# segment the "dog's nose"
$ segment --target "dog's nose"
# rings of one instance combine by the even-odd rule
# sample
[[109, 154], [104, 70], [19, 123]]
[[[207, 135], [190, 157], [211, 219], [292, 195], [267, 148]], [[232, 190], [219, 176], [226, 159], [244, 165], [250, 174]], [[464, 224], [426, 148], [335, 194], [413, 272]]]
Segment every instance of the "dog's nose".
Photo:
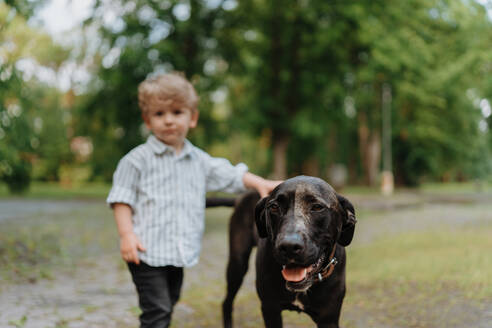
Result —
[[300, 235], [296, 233], [291, 233], [293, 234], [286, 235], [279, 244], [278, 248], [281, 254], [285, 256], [291, 256], [300, 254], [303, 251], [304, 247], [303, 239], [302, 239], [301, 235]]

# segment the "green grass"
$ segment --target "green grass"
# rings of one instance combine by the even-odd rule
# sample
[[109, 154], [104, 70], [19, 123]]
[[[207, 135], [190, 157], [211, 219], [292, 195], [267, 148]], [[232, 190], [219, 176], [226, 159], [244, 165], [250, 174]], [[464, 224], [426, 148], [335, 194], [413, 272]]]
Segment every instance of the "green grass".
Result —
[[480, 181], [478, 182], [460, 182], [438, 183], [426, 183], [419, 187], [419, 190], [426, 193], [454, 194], [462, 194], [479, 193], [483, 192], [490, 193], [492, 192], [492, 183], [488, 181]]
[[445, 229], [433, 232], [407, 233], [395, 237], [378, 240], [367, 246], [355, 248], [349, 248], [348, 253], [349, 258], [348, 271], [349, 284], [355, 284], [363, 286], [377, 286], [382, 287], [386, 285], [405, 286], [416, 288], [421, 287], [431, 293], [451, 287], [463, 290], [467, 296], [475, 298], [492, 298], [492, 258], [489, 253], [492, 248], [492, 225], [460, 230]]
[[[111, 188], [111, 184], [105, 183], [85, 183], [69, 186], [64, 186], [57, 182], [42, 182], [36, 181], [31, 183], [30, 187], [24, 194], [11, 194], [8, 190], [7, 185], [0, 182], [0, 198], [15, 198], [38, 199], [102, 199], [106, 198]], [[211, 197], [236, 197], [228, 193], [214, 192], [207, 194]]]
[[20, 197], [32, 199], [67, 199], [86, 198], [90, 199], [106, 197], [111, 187], [109, 184], [99, 183], [88, 183], [75, 186], [63, 186], [55, 182], [47, 183], [49, 182], [33, 182], [27, 192], [20, 195], [10, 194], [6, 185], [0, 183], [0, 198], [18, 198]]
[[404, 233], [390, 238], [385, 237], [374, 241], [368, 245], [348, 248], [347, 281], [348, 290], [344, 305], [342, 320], [349, 327], [357, 327], [355, 318], [359, 317], [361, 313], [366, 313], [370, 320], [364, 327], [441, 327], [445, 326], [456, 327], [475, 326], [469, 322], [483, 316], [483, 306], [492, 300], [492, 258], [489, 253], [492, 246], [492, 226], [490, 222], [481, 226], [461, 230], [455, 229], [445, 229], [432, 231]]
[[[425, 183], [417, 187], [411, 188], [399, 187], [397, 186], [392, 197], [397, 198], [398, 196], [405, 197], [405, 195], [412, 194], [419, 197], [424, 197], [427, 195], [438, 195], [449, 196], [453, 195], [458, 196], [480, 194], [490, 194], [492, 198], [492, 182], [486, 181], [481, 181], [480, 183], [472, 182], [461, 182], [439, 183]], [[372, 187], [360, 185], [350, 185], [338, 191], [343, 195], [355, 195], [365, 197], [378, 197], [382, 194], [379, 186], [372, 186]]]
[[[63, 199], [86, 198], [105, 198], [110, 190], [111, 185], [107, 183], [84, 183], [68, 186], [64, 186], [57, 182], [44, 182], [34, 181], [26, 193], [19, 195], [14, 195], [10, 194], [6, 185], [0, 182], [0, 198], [17, 197], [24, 197], [32, 199]], [[398, 188], [394, 191], [397, 194], [410, 191], [427, 193], [428, 194], [465, 194], [481, 192], [492, 193], [492, 183], [488, 182], [483, 182], [479, 188], [475, 182], [466, 182], [464, 183], [427, 183], [415, 189]], [[342, 194], [349, 194], [366, 195], [371, 196], [380, 194], [379, 187], [355, 186], [348, 186], [341, 190]], [[224, 197], [234, 197], [229, 194], [219, 193], [210, 193], [211, 196]]]

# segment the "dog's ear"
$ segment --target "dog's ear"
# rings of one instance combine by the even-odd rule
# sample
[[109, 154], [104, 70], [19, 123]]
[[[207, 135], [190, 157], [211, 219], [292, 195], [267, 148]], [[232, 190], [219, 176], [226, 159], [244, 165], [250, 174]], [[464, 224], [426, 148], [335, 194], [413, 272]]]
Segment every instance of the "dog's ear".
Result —
[[269, 197], [264, 197], [258, 201], [255, 207], [255, 220], [258, 233], [260, 238], [266, 238], [268, 234], [267, 233], [267, 222], [265, 205], [268, 198]]
[[355, 225], [357, 221], [355, 215], [355, 211], [353, 206], [349, 200], [342, 196], [337, 194], [338, 201], [341, 206], [343, 213], [341, 213], [343, 218], [343, 223], [341, 233], [339, 238], [338, 243], [343, 246], [347, 246], [351, 243], [354, 233], [355, 229]]

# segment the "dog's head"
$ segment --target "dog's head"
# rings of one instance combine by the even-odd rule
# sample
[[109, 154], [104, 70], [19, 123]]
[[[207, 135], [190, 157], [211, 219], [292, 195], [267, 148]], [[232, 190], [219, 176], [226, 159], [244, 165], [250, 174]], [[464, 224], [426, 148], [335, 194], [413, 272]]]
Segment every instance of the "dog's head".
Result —
[[352, 240], [356, 223], [354, 207], [347, 199], [336, 193], [330, 185], [319, 178], [304, 176], [299, 176], [285, 181], [276, 187], [269, 196], [261, 199], [257, 204], [255, 210], [256, 225], [260, 238], [268, 238], [273, 246], [274, 258], [283, 266], [282, 275], [287, 282], [286, 287], [293, 291], [305, 291], [311, 286], [319, 272], [326, 266], [332, 251], [337, 243], [343, 246], [349, 245]]

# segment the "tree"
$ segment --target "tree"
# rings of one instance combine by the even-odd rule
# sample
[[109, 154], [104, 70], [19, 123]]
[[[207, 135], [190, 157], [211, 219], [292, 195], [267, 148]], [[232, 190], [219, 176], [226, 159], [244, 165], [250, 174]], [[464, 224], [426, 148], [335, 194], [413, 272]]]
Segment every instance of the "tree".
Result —
[[42, 129], [36, 127], [35, 123], [43, 106], [41, 96], [45, 93], [46, 87], [32, 75], [32, 70], [41, 65], [56, 69], [68, 54], [66, 50], [55, 44], [48, 35], [40, 32], [28, 26], [24, 17], [19, 14], [16, 8], [20, 8], [24, 11], [31, 12], [27, 3], [18, 2], [14, 8], [4, 4], [0, 4], [0, 44], [2, 44], [0, 52], [0, 179], [6, 182], [10, 191], [18, 193], [27, 189], [31, 178], [32, 163], [36, 155], [35, 149], [39, 147], [39, 135]]
[[[277, 1], [248, 0], [237, 2], [191, 1], [187, 3], [119, 0], [108, 9], [102, 1], [96, 2], [95, 15], [88, 23], [100, 27], [101, 37], [97, 64], [103, 63], [78, 118], [84, 124], [84, 117], [91, 117], [78, 132], [91, 135], [96, 144], [93, 162], [96, 174], [109, 179], [117, 159], [143, 139], [136, 100], [136, 86], [149, 74], [173, 70], [183, 71], [195, 83], [202, 98], [200, 127], [193, 139], [202, 147], [226, 136], [232, 140], [241, 132], [270, 145], [273, 173], [278, 178], [301, 173], [324, 176], [326, 167], [341, 162], [348, 166], [353, 180], [375, 185], [380, 170], [382, 85], [390, 85], [392, 92], [393, 141], [394, 151], [393, 165], [399, 184], [415, 185], [424, 179], [440, 179], [473, 171], [474, 160], [484, 147], [478, 128], [479, 112], [467, 94], [472, 90], [481, 97], [486, 97], [490, 84], [485, 83], [490, 64], [487, 46], [490, 42], [491, 25], [482, 7], [473, 1], [410, 0], [405, 2], [369, 1]], [[218, 89], [228, 94], [226, 119], [217, 114], [217, 108], [210, 99]], [[112, 11], [117, 18], [111, 23], [104, 23], [104, 12]]]
[[[366, 183], [375, 184], [379, 171], [380, 159], [382, 84], [389, 84], [393, 91], [393, 124], [394, 164], [397, 180], [400, 184], [415, 185], [424, 177], [437, 178], [447, 172], [459, 172], [470, 160], [470, 156], [480, 142], [477, 111], [473, 109], [472, 102], [467, 96], [466, 90], [478, 86], [477, 72], [484, 64], [485, 42], [491, 26], [482, 7], [473, 2], [454, 2], [413, 0], [405, 2], [360, 2], [352, 20], [357, 22], [355, 42], [351, 45], [352, 59], [349, 70], [354, 79], [349, 91], [354, 99], [357, 115], [360, 156]], [[456, 138], [457, 133], [462, 137]]]
[[354, 23], [348, 15], [353, 5], [344, 6], [324, 1], [313, 1], [306, 5], [301, 1], [293, 1], [286, 3], [278, 1], [241, 1], [238, 6], [227, 18], [227, 25], [218, 32], [221, 51], [229, 64], [233, 79], [229, 80], [231, 101], [239, 124], [246, 127], [255, 134], [262, 134], [266, 130], [271, 137], [273, 157], [273, 175], [277, 178], [285, 178], [288, 174], [306, 171], [306, 164], [312, 164], [309, 173], [316, 175], [320, 173], [320, 160], [336, 160], [336, 154], [327, 152], [330, 142], [330, 138], [334, 138], [345, 124], [346, 118], [343, 114], [344, 93], [342, 88], [347, 55], [346, 46], [351, 38], [350, 31]]

